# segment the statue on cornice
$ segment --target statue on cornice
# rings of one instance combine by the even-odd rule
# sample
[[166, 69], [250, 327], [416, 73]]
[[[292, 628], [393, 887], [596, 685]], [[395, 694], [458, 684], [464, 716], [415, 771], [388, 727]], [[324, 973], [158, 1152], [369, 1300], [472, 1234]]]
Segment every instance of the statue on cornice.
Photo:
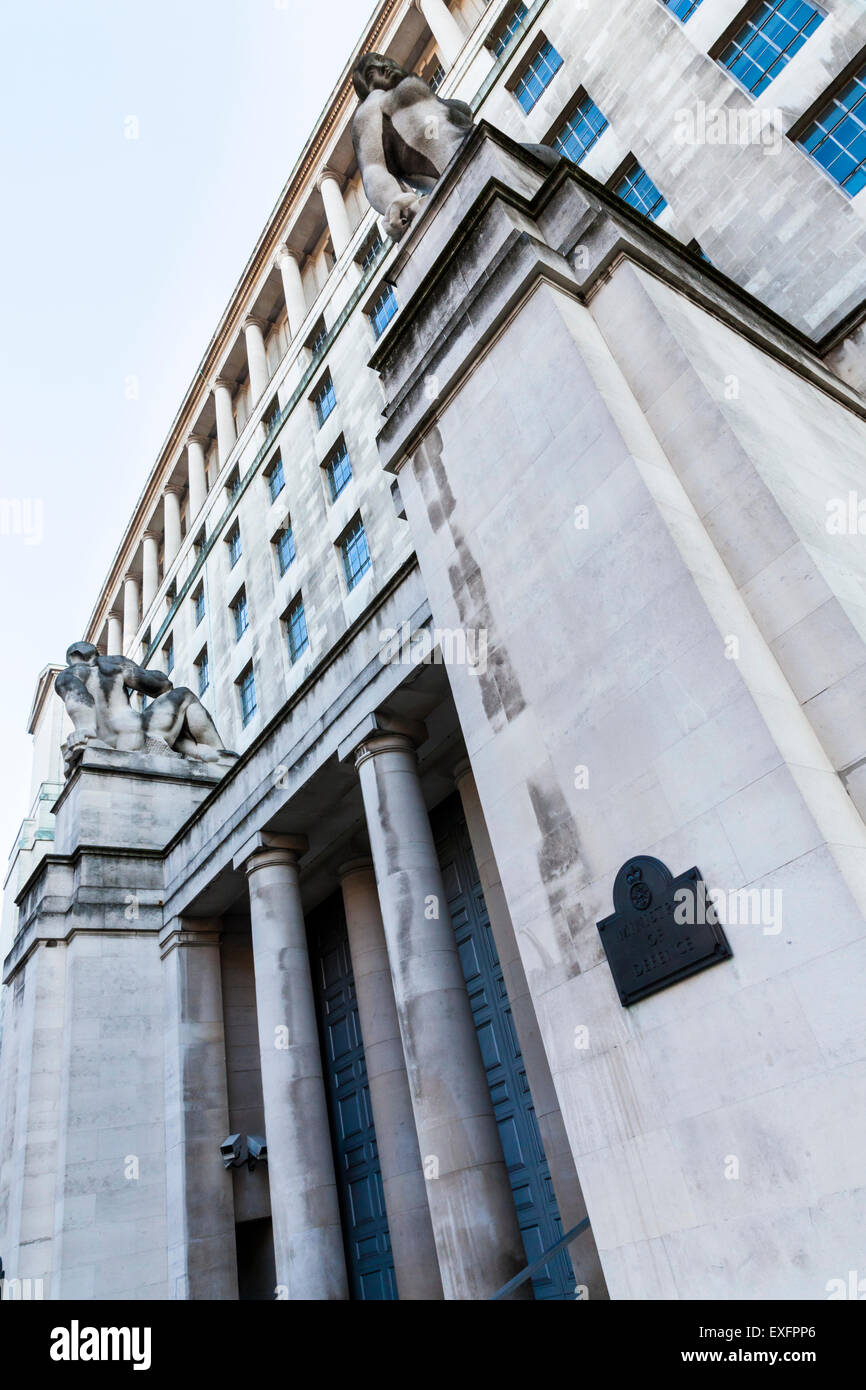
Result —
[[[471, 134], [474, 117], [469, 105], [459, 100], [439, 98], [422, 78], [409, 73], [391, 58], [370, 51], [361, 56], [354, 70], [353, 84], [360, 101], [352, 126], [353, 145], [367, 197], [372, 207], [383, 215], [385, 232], [394, 240], [400, 240], [421, 208], [423, 195], [433, 189], [449, 164]], [[562, 156], [549, 146], [527, 144], [522, 146], [552, 168]]]
[[[64, 764], [67, 777], [85, 746], [151, 754], [178, 755], [211, 763], [238, 758], [236, 754], [225, 748], [211, 717], [192, 690], [174, 687], [168, 677], [158, 670], [147, 670], [121, 655], [102, 656], [93, 644], [79, 641], [67, 649], [67, 667], [55, 679], [55, 690], [64, 703], [74, 725], [64, 748]], [[142, 711], [133, 708], [129, 699], [133, 690], [153, 699]]]

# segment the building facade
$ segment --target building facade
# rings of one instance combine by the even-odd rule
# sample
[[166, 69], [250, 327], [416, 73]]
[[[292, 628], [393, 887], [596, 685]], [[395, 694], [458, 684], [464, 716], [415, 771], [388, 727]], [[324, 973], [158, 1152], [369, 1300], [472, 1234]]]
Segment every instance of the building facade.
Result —
[[[866, 565], [859, 507], [866, 411], [866, 11], [853, 0], [669, 0], [509, 3], [386, 0], [372, 16], [253, 253], [180, 408], [111, 565], [84, 636], [196, 690], [239, 760], [225, 776], [182, 760], [90, 749], [61, 788], [61, 707], [42, 673], [33, 718], [52, 721], [37, 777], [39, 855], [18, 847], [8, 882], [0, 1091], [0, 1256], [11, 1279], [41, 1279], [49, 1298], [487, 1299], [534, 1263], [512, 1298], [820, 1298], [855, 1265], [863, 1243], [866, 930]], [[478, 125], [401, 243], [386, 243], [364, 196], [351, 140], [354, 62], [373, 49], [472, 106]], [[712, 886], [732, 956], [691, 974], [697, 932], [649, 942], [629, 966], [638, 977], [676, 981], [624, 1008], [602, 932], [624, 872], [644, 855]], [[523, 148], [551, 144], [564, 156], [551, 170]]]

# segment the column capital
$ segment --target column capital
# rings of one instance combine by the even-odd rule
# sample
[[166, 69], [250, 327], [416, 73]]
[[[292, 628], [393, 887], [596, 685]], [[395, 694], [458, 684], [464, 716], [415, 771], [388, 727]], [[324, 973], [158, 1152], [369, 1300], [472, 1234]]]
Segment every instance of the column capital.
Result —
[[210, 436], [200, 432], [195, 431], [189, 433], [186, 440], [187, 449], [191, 444], [195, 444], [199, 445], [203, 448], [208, 444]]
[[234, 393], [237, 387], [237, 382], [222, 375], [220, 375], [214, 378], [213, 387], [214, 390], [221, 388], [227, 389], [230, 393]]
[[[374, 738], [391, 737], [397, 740], [403, 740], [402, 746], [407, 743], [414, 749], [424, 743], [428, 736], [426, 725], [421, 721], [403, 718], [391, 715], [384, 711], [374, 711], [366, 716], [338, 746], [338, 761], [345, 762], [353, 758], [357, 767], [361, 745], [369, 745]], [[376, 751], [383, 751], [378, 746]], [[394, 748], [399, 745], [395, 741]]]
[[128, 583], [132, 583], [139, 584], [139, 576], [131, 571], [127, 571], [123, 577], [123, 582], [125, 586]]
[[336, 182], [342, 193], [344, 180], [344, 176], [329, 166], [326, 166], [319, 171], [316, 177], [316, 188], [321, 191], [323, 183], [329, 180]]
[[255, 327], [263, 334], [267, 324], [267, 320], [257, 314], [247, 314], [243, 321], [243, 328], [246, 332], [247, 327]]
[[367, 857], [356, 858], [339, 865], [337, 871], [338, 879], [341, 884], [346, 879], [356, 874], [362, 873], [367, 874], [374, 872], [373, 858]]
[[306, 836], [277, 834], [264, 831], [259, 831], [249, 838], [233, 858], [233, 868], [248, 873], [267, 864], [296, 864], [308, 848], [308, 840]]
[[166, 485], [163, 489], [163, 496], [168, 495], [176, 495], [178, 498], [182, 497], [184, 490], [183, 484], [173, 482]]
[[211, 918], [202, 919], [182, 918], [175, 918], [165, 924], [159, 935], [160, 960], [164, 960], [172, 951], [180, 947], [206, 947], [219, 946], [222, 934], [220, 920]]
[[287, 244], [283, 244], [278, 247], [277, 256], [278, 261], [287, 258], [294, 260], [299, 267], [305, 258], [305, 253], [301, 251], [291, 247]]

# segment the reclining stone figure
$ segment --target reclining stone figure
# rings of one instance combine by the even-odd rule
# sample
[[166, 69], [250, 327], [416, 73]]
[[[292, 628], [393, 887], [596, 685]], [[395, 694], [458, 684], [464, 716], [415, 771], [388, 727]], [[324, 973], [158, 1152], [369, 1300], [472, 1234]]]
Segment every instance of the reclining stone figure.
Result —
[[[68, 666], [55, 679], [55, 690], [64, 703], [74, 725], [63, 752], [66, 775], [85, 746], [160, 754], [171, 753], [210, 762], [239, 756], [224, 747], [212, 718], [194, 693], [185, 687], [174, 688], [170, 679], [158, 670], [147, 670], [124, 657], [100, 655], [95, 645], [81, 641], [70, 646], [66, 655]], [[154, 699], [141, 711], [134, 709], [129, 701], [132, 690]]]
[[[353, 84], [360, 101], [352, 126], [353, 144], [367, 198], [374, 209], [383, 214], [385, 230], [394, 241], [402, 237], [422, 206], [422, 194], [430, 192], [473, 130], [473, 112], [465, 102], [439, 98], [421, 78], [409, 73], [391, 58], [370, 51], [360, 57], [353, 74]], [[561, 155], [549, 146], [529, 144], [522, 146], [551, 167], [559, 162]]]

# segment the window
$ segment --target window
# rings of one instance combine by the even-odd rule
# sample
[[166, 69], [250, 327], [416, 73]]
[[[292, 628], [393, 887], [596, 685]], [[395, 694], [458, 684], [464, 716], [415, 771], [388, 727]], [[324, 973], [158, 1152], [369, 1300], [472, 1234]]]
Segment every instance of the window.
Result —
[[325, 465], [325, 469], [328, 481], [331, 501], [335, 501], [351, 479], [352, 473], [347, 447], [342, 440], [337, 449]]
[[429, 85], [434, 94], [438, 91], [446, 75], [445, 70], [441, 63], [437, 63], [437, 65], [429, 80]]
[[505, 19], [491, 37], [491, 46], [496, 56], [501, 57], [508, 47], [527, 16], [528, 11], [526, 5], [522, 3], [518, 3], [509, 10]]
[[206, 543], [206, 531], [203, 526], [193, 542], [193, 547], [196, 558], [199, 557]]
[[235, 522], [228, 534], [226, 541], [228, 548], [230, 569], [232, 569], [241, 557], [242, 553], [242, 549], [239, 523]]
[[209, 665], [207, 647], [201, 653], [196, 662], [198, 695], [202, 697], [209, 685]]
[[589, 150], [608, 127], [608, 121], [587, 94], [583, 96], [571, 114], [553, 135], [553, 144], [560, 153], [578, 165]]
[[760, 0], [742, 25], [714, 56], [754, 97], [760, 95], [822, 22], [825, 16], [806, 0]]
[[249, 621], [247, 601], [245, 590], [241, 589], [231, 606], [234, 620], [235, 640], [239, 641], [249, 626]]
[[285, 621], [290, 662], [294, 664], [309, 645], [308, 634], [302, 597], [298, 595], [290, 607], [286, 616]]
[[256, 711], [257, 705], [253, 667], [250, 665], [237, 682], [239, 691], [242, 721], [244, 727], [249, 723]]
[[307, 342], [307, 346], [311, 352], [314, 361], [320, 357], [326, 345], [328, 336], [328, 331], [325, 324], [324, 318], [321, 318], [316, 325], [310, 337]]
[[163, 649], [163, 653], [165, 665], [165, 670], [167, 675], [171, 675], [175, 665], [174, 654], [173, 637], [170, 636]]
[[284, 487], [285, 483], [282, 461], [279, 455], [274, 462], [267, 476], [270, 501], [274, 502]]
[[866, 65], [846, 82], [808, 125], [798, 142], [813, 158], [817, 160], [843, 189], [853, 197], [866, 185]]
[[546, 39], [542, 39], [541, 44], [534, 56], [519, 78], [515, 91], [515, 95], [522, 108], [527, 114], [532, 111], [546, 87], [550, 84], [555, 74], [563, 66], [563, 59], [556, 50]]
[[671, 12], [678, 19], [684, 23], [690, 18], [701, 2], [701, 0], [662, 0], [662, 2]]
[[282, 414], [278, 398], [275, 397], [265, 412], [263, 418], [266, 436], [268, 438], [272, 435], [281, 423]]
[[205, 601], [203, 585], [200, 585], [193, 596], [193, 600], [195, 620], [195, 626], [198, 626], [202, 621], [205, 615]]
[[340, 543], [340, 547], [348, 589], [351, 590], [370, 567], [371, 559], [362, 519], [358, 515], [351, 524]]
[[637, 162], [633, 160], [613, 191], [626, 202], [651, 220], [655, 220], [667, 205], [666, 201], [644, 170]]
[[226, 489], [230, 501], [236, 497], [240, 489], [240, 480], [239, 469], [235, 467], [226, 482]]
[[284, 575], [296, 556], [296, 551], [291, 523], [287, 520], [284, 526], [277, 535], [273, 542], [276, 553], [280, 578]]
[[324, 379], [313, 399], [318, 424], [320, 429], [336, 406], [336, 398], [333, 383], [329, 374]]
[[387, 325], [396, 314], [398, 306], [393, 289], [390, 285], [386, 285], [370, 311], [370, 318], [375, 337], [379, 338]]
[[380, 234], [377, 229], [363, 247], [360, 257], [362, 270], [367, 271], [377, 260], [384, 249], [384, 243]]

